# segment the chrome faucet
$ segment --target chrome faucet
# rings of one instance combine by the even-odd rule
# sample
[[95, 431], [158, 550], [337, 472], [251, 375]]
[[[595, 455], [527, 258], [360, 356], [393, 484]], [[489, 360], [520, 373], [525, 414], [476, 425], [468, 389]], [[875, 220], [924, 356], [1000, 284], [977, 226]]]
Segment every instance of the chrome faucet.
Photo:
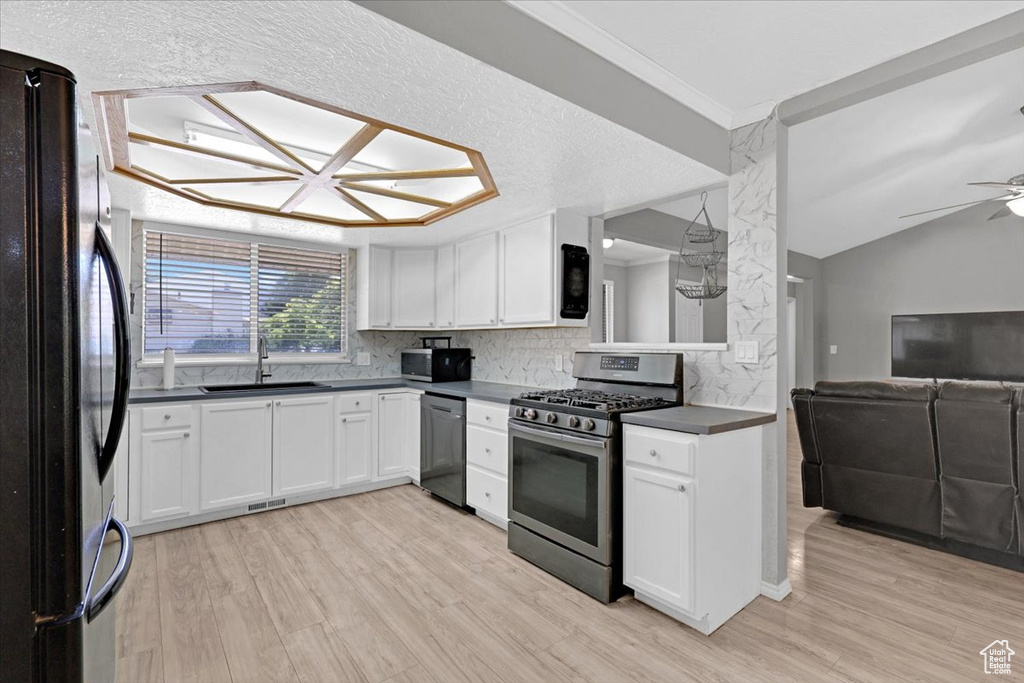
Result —
[[255, 380], [255, 384], [263, 384], [265, 378], [272, 376], [272, 373], [264, 372], [263, 367], [263, 361], [268, 358], [267, 341], [265, 336], [260, 336], [258, 339], [257, 366]]

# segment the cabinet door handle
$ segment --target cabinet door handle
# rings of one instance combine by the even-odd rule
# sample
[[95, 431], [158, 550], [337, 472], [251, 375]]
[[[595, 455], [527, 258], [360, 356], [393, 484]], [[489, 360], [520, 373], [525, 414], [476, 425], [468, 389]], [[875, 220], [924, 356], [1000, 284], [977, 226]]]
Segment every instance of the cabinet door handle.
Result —
[[266, 404], [266, 407], [271, 407], [272, 404], [269, 400]]
[[348, 419], [343, 417], [341, 421], [346, 424], [347, 420]]
[[686, 492], [686, 486], [683, 484], [679, 484], [678, 486], [678, 490], [681, 492]]
[[649, 452], [649, 455], [653, 457], [657, 457], [658, 454], [656, 450], [655, 449], [651, 449]]
[[491, 416], [489, 415], [485, 415], [485, 419], [486, 421], [490, 421], [491, 420]]
[[164, 416], [164, 420], [170, 420], [171, 416], [170, 414], [165, 414]]
[[188, 432], [186, 432], [183, 434], [183, 438], [187, 438], [186, 439], [190, 437], [190, 433]]
[[277, 406], [281, 406], [281, 401], [277, 401], [276, 404]]
[[485, 497], [489, 498], [491, 497], [491, 493], [489, 492], [485, 492]]
[[355, 401], [355, 405], [358, 406], [360, 405], [360, 401]]
[[491, 451], [491, 449], [489, 448], [485, 448], [485, 453], [488, 453], [488, 455]]
[[490, 323], [493, 324], [495, 323], [495, 319], [490, 319]]

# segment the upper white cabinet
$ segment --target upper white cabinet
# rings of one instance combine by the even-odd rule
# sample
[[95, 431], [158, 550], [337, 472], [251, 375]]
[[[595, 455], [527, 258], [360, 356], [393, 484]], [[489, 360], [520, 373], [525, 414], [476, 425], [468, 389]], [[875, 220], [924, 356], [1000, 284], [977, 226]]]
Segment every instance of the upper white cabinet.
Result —
[[203, 511], [221, 507], [238, 505], [267, 498], [272, 495], [272, 475], [271, 442], [272, 426], [271, 413], [272, 401], [205, 402], [201, 407], [201, 433], [200, 506]]
[[334, 484], [334, 465], [335, 461], [334, 440], [334, 397], [327, 394], [311, 397], [278, 399], [274, 401], [273, 424], [273, 495], [287, 495], [332, 488]]
[[434, 248], [406, 248], [364, 247], [359, 253], [357, 292], [357, 328], [362, 329], [479, 329], [509, 327], [586, 326], [587, 319], [568, 319], [560, 317], [562, 288], [561, 245], [589, 246], [589, 220], [585, 217], [560, 210], [528, 221]]
[[504, 325], [546, 324], [554, 322], [554, 273], [555, 261], [553, 216], [545, 216], [529, 222], [502, 230], [498, 233], [500, 265], [499, 282], [499, 322]]
[[469, 239], [455, 244], [456, 283], [455, 292], [455, 321], [457, 327], [489, 327], [497, 324], [498, 259], [498, 242], [496, 233], [490, 233]]
[[455, 249], [454, 244], [437, 248], [436, 306], [437, 327], [448, 328], [454, 327], [455, 321]]
[[433, 247], [423, 249], [395, 249], [392, 258], [392, 295], [391, 318], [392, 328], [431, 328], [436, 326], [435, 305], [435, 285], [437, 274], [437, 251]]

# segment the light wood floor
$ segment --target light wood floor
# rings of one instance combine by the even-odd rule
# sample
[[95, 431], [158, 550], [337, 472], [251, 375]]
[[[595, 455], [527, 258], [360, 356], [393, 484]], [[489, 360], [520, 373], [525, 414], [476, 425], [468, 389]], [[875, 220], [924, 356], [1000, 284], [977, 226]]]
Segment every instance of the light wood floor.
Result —
[[984, 679], [980, 650], [998, 637], [1020, 652], [1011, 681], [1024, 677], [1024, 575], [837, 526], [830, 515], [800, 507], [799, 452], [790, 423], [789, 482], [789, 563], [793, 594], [780, 603], [761, 597], [708, 638], [628, 598], [605, 607], [507, 552], [503, 531], [448, 507], [409, 486], [285, 509], [139, 538], [132, 572], [117, 604], [120, 682], [163, 681], [259, 682], [314, 681], [373, 683], [565, 681], [955, 681]]

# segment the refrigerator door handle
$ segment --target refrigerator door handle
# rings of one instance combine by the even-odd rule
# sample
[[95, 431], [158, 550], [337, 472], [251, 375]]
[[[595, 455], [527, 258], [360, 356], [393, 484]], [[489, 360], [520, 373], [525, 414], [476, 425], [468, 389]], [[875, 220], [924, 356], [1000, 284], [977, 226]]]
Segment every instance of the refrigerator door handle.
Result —
[[84, 611], [87, 623], [91, 621], [102, 612], [121, 588], [128, 574], [133, 558], [133, 539], [130, 532], [122, 521], [111, 515], [108, 519], [106, 531], [114, 531], [119, 535], [121, 544], [120, 554], [116, 565], [111, 574], [95, 596], [90, 595], [87, 599]]
[[115, 378], [110, 425], [99, 455], [98, 464], [99, 477], [102, 482], [112, 463], [122, 432], [127, 411], [127, 404], [130, 387], [130, 332], [128, 303], [120, 269], [115, 258], [112, 245], [98, 222], [96, 226], [97, 248], [100, 257], [104, 263], [114, 308]]

